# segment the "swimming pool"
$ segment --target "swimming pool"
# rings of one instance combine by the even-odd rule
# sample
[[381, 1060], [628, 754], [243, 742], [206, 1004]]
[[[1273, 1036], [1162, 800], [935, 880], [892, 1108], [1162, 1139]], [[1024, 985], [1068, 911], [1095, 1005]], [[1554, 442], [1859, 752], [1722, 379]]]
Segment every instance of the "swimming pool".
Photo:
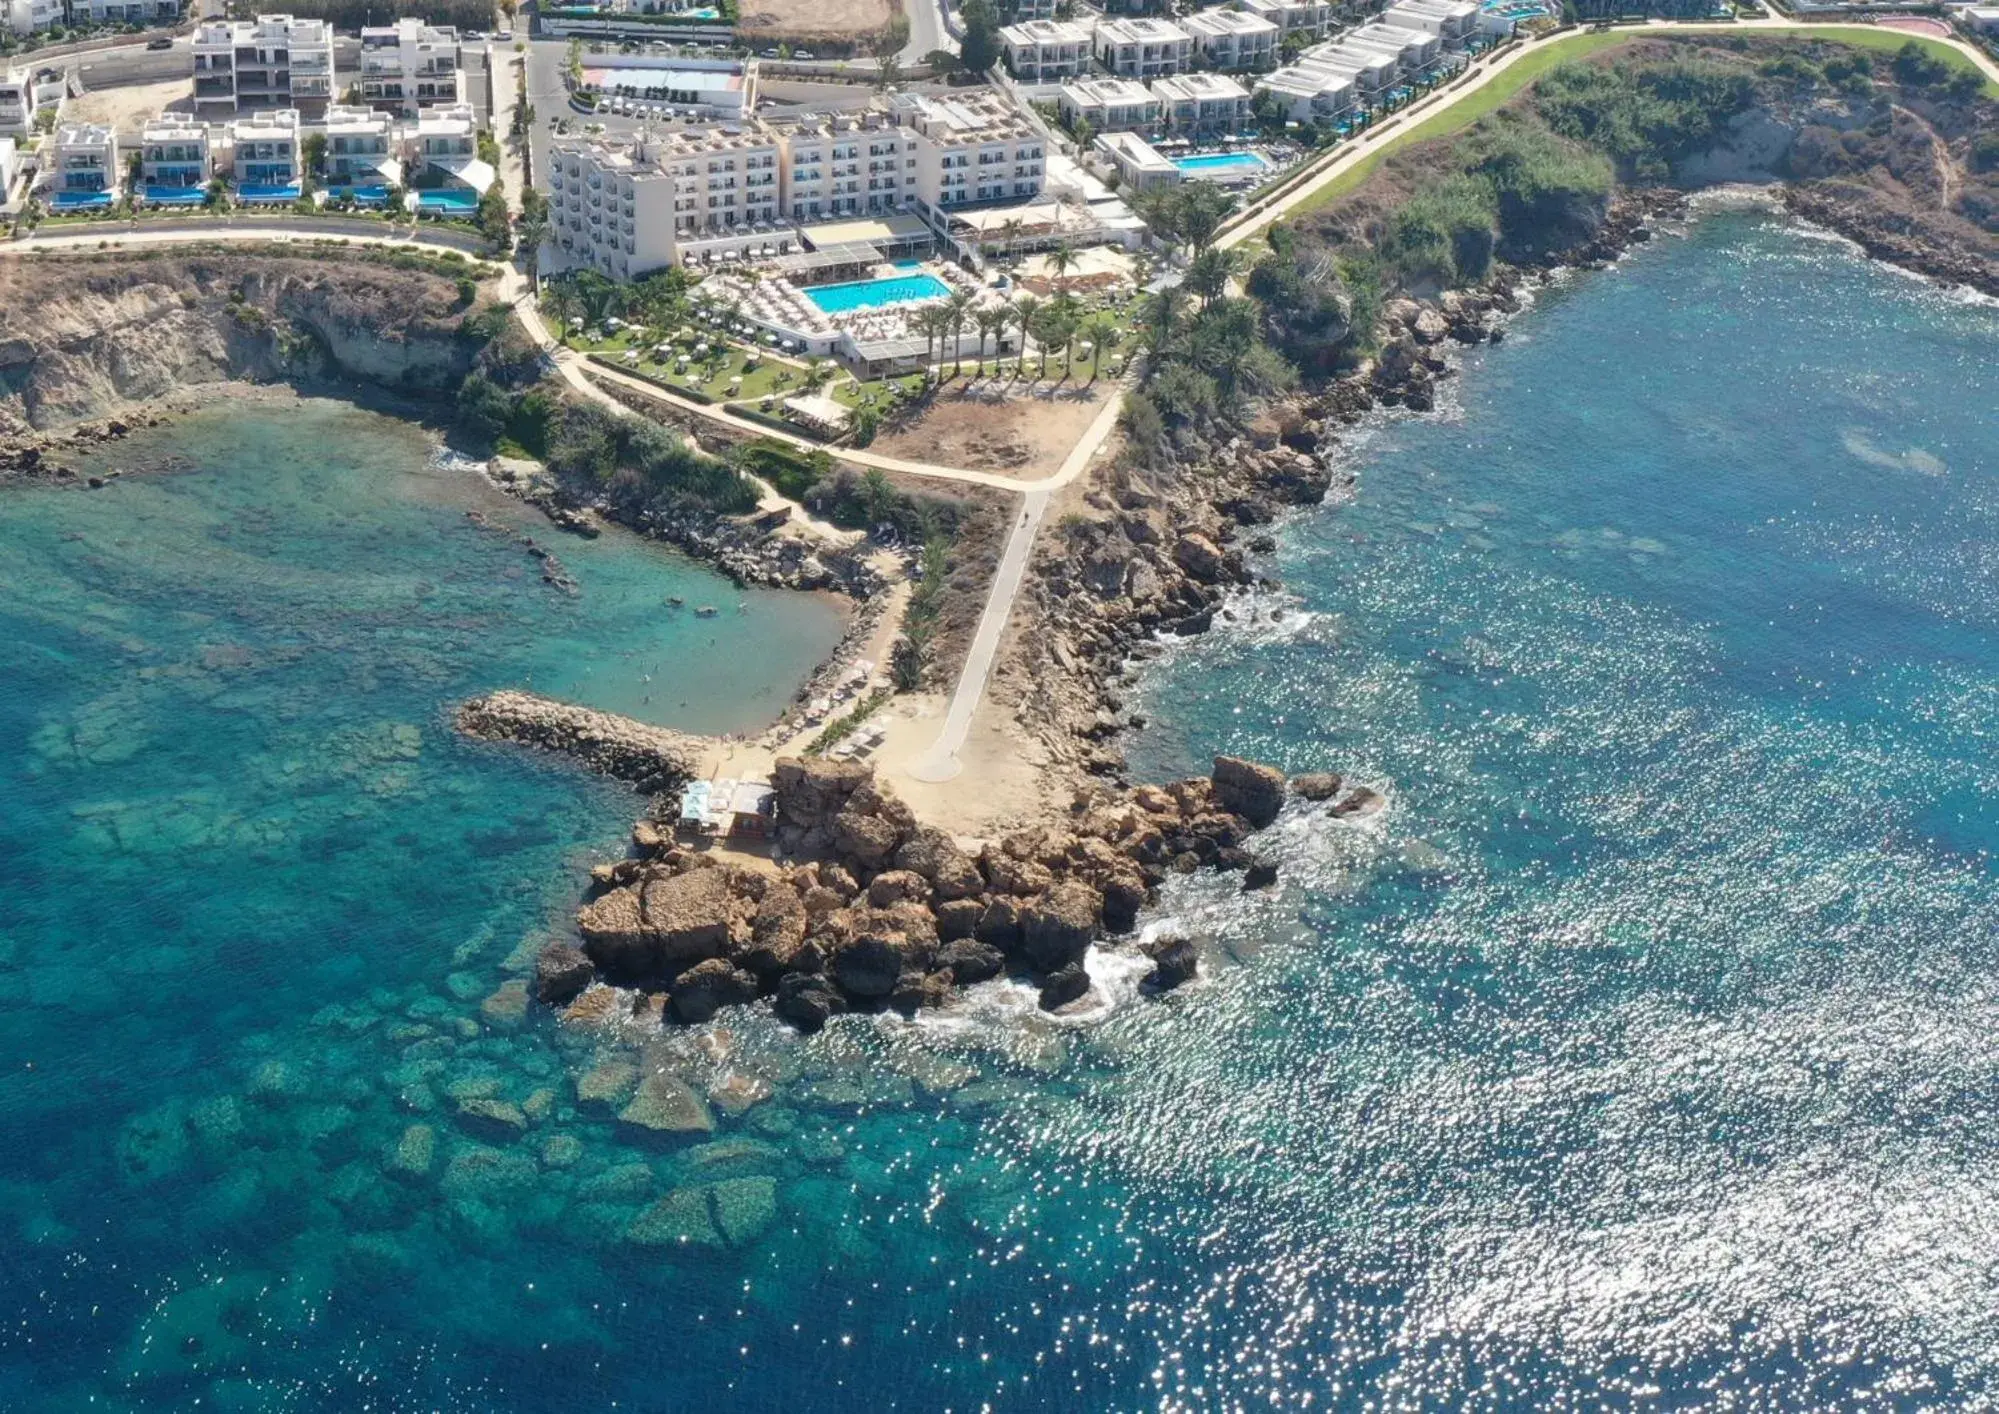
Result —
[[418, 207], [420, 211], [438, 211], [456, 213], [469, 213], [477, 210], [480, 200], [478, 193], [463, 188], [449, 188], [423, 191], [418, 194]]
[[836, 314], [943, 297], [949, 294], [949, 288], [933, 274], [922, 273], [911, 275], [827, 285], [809, 288], [803, 292], [825, 313]]
[[1226, 153], [1197, 154], [1172, 159], [1173, 165], [1189, 174], [1218, 174], [1235, 175], [1259, 172], [1268, 168], [1269, 163], [1255, 152], [1243, 151]]

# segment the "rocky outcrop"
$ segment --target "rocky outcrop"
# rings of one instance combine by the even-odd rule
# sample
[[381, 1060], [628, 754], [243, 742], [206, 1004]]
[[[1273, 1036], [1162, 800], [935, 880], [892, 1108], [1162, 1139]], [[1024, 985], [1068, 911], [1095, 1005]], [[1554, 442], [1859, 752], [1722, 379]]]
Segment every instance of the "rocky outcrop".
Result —
[[[601, 891], [577, 915], [582, 951], [603, 978], [664, 994], [664, 1015], [683, 1022], [706, 1021], [722, 1008], [767, 995], [776, 1014], [809, 1032], [845, 1011], [945, 1007], [959, 988], [1009, 973], [1037, 983], [1048, 1008], [1067, 1006], [1088, 991], [1087, 955], [1097, 940], [1131, 932], [1142, 909], [1170, 874], [1204, 868], [1244, 870], [1246, 888], [1267, 887], [1276, 870], [1243, 848], [1253, 830], [1273, 819], [1287, 795], [1283, 773], [1254, 762], [1218, 756], [1213, 775], [1119, 793], [1101, 791], [1079, 798], [1068, 819], [1006, 834], [974, 856], [939, 831], [924, 826], [864, 765], [811, 759], [782, 759], [774, 770], [777, 837], [789, 862], [755, 871], [682, 846], [647, 824], [634, 831], [636, 857], [596, 872]], [[626, 1112], [628, 1123], [680, 1100], [657, 1084], [641, 1088]], [[1155, 985], [1171, 986], [1193, 974], [1192, 952], [1159, 957]], [[572, 954], [548, 950], [546, 968], [558, 993], [575, 985]]]
[[502, 741], [572, 756], [593, 770], [631, 783], [640, 790], [655, 794], [677, 788], [696, 773], [704, 744], [702, 739], [617, 716], [516, 691], [504, 691], [465, 701], [454, 715], [459, 731], [490, 741]]

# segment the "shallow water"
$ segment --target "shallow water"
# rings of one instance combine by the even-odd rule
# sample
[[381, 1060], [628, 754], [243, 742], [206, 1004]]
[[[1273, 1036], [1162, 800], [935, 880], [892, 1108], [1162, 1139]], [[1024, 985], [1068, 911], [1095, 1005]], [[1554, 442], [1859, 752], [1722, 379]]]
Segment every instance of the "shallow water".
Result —
[[[1077, 1027], [1036, 1019], [1003, 987], [928, 1025], [848, 1018], [806, 1043], [752, 1015], [653, 1050], [698, 1089], [761, 1099], [703, 1143], [639, 1144], [576, 1094], [577, 1076], [637, 1043], [480, 1005], [575, 898], [576, 863], [615, 843], [629, 803], [555, 768], [450, 741], [435, 705], [538, 658], [489, 616], [448, 647], [396, 608], [335, 625], [344, 672], [293, 645], [290, 614], [222, 636], [245, 588], [168, 594], [184, 572], [65, 567], [0, 499], [14, 670], [0, 687], [9, 833], [0, 857], [0, 1030], [26, 1059], [0, 1070], [1, 1175], [0, 1406], [301, 1409], [1062, 1409], [1982, 1406], [1990, 1403], [1999, 1331], [1990, 1249], [1999, 1218], [1992, 773], [1999, 313], [1948, 299], [1760, 217], [1723, 216], [1546, 295], [1506, 345], [1472, 359], [1451, 417], [1385, 426], [1358, 449], [1359, 498], [1281, 528], [1283, 592], [1150, 672], [1139, 764], [1153, 776], [1194, 770], [1217, 748], [1348, 770], [1389, 790], [1390, 809], [1358, 824], [1291, 813], [1262, 844], [1285, 865], [1282, 887], [1244, 903], [1221, 878], [1178, 882], [1157, 919], [1201, 938], [1209, 975], [1186, 994]], [[372, 546], [301, 604], [372, 603], [383, 575]], [[488, 1097], [519, 1105], [527, 1132], [508, 1138], [456, 1110]], [[420, 727], [414, 760], [398, 736], [343, 730], [386, 720]], [[1134, 969], [1112, 953], [1097, 972], [1124, 997]], [[528, 577], [534, 616], [572, 613]], [[118, 802], [100, 827], [75, 802]]]

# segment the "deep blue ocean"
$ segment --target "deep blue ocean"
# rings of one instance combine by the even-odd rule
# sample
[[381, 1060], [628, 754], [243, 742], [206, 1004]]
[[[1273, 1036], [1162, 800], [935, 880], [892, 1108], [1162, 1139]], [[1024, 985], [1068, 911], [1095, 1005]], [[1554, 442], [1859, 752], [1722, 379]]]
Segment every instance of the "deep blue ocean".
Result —
[[[1146, 669], [1139, 774], [1184, 774], [1221, 749], [1346, 772], [1387, 792], [1389, 809], [1354, 823], [1294, 809], [1261, 842], [1284, 867], [1279, 889], [1244, 902], [1223, 878], [1176, 880], [1153, 922], [1199, 938], [1207, 977], [1163, 1004], [1132, 999], [1126, 958], [1097, 964], [1117, 1005], [1081, 1025], [1039, 1019], [1001, 986], [930, 1024], [849, 1017], [807, 1042], [750, 1013], [660, 1038], [564, 1025], [508, 1000], [539, 939], [564, 926], [588, 863], [619, 851], [632, 798], [556, 765], [452, 740], [443, 710], [468, 691], [520, 683], [710, 731], [754, 724], [788, 694], [839, 623], [811, 601], [744, 595], [646, 545], [549, 536], [583, 588], [574, 601], [545, 588], [517, 545], [466, 526], [464, 480], [422, 469], [422, 440], [379, 419], [320, 406], [191, 422], [114, 454], [171, 451], [198, 468], [80, 492], [0, 493], [0, 1408], [11, 1410], [994, 1410], [1968, 1408], [1999, 1404], [1999, 562], [1999, 308], [1959, 301], [1765, 215], [1723, 213], [1543, 293], [1503, 345], [1470, 356], [1439, 417], [1385, 422], [1351, 439], [1357, 496], [1284, 523], [1271, 569], [1284, 583]], [[659, 1147], [623, 1135], [603, 1101], [639, 1049], [720, 1097], [713, 1136]], [[668, 593], [725, 608], [698, 622], [661, 608]]]

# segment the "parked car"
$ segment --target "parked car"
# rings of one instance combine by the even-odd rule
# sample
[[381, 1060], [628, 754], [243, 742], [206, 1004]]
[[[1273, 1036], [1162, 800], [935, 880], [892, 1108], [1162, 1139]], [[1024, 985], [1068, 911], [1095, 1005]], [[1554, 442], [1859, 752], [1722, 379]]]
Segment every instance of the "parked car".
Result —
[[159, 36], [149, 40], [145, 47], [153, 51], [167, 50], [173, 48], [173, 39], [169, 36]]

